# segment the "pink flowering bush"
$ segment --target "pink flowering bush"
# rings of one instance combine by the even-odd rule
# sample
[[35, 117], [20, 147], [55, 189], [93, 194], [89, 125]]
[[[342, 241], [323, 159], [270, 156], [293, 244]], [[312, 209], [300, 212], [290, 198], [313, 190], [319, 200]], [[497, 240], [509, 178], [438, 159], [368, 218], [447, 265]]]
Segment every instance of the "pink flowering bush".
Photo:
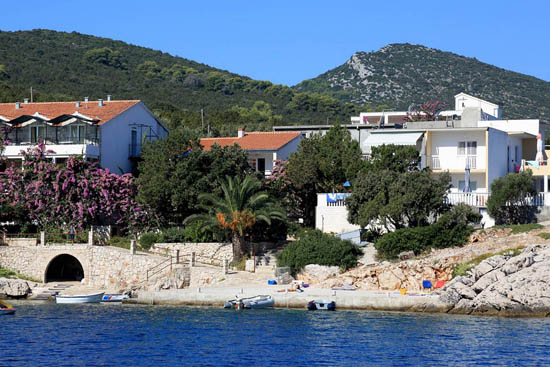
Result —
[[28, 149], [24, 154], [23, 168], [9, 166], [0, 176], [0, 192], [4, 193], [0, 199], [0, 204], [14, 208], [22, 208], [27, 215], [29, 221], [38, 223], [40, 227], [63, 226], [73, 226], [80, 229], [95, 225], [111, 224], [132, 231], [148, 226], [152, 219], [152, 212], [135, 200], [138, 188], [133, 176], [129, 174], [120, 176], [112, 173], [107, 169], [101, 169], [97, 164], [87, 162], [80, 158], [70, 157], [60, 166], [46, 159], [45, 145], [41, 142], [39, 145]]

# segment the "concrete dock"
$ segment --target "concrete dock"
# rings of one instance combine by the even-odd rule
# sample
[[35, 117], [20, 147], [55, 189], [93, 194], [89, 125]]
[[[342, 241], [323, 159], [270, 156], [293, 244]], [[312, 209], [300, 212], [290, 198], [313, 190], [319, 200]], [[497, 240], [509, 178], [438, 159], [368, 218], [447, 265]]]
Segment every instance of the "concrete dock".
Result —
[[398, 292], [353, 291], [309, 288], [305, 288], [303, 292], [297, 292], [277, 291], [277, 289], [263, 287], [259, 288], [209, 288], [191, 288], [176, 290], [150, 291], [139, 291], [137, 297], [125, 301], [125, 303], [156, 305], [223, 306], [224, 302], [232, 299], [250, 297], [258, 295], [271, 295], [275, 302], [275, 307], [282, 308], [305, 308], [308, 302], [315, 299], [334, 300], [338, 309], [384, 310], [389, 311], [438, 312], [447, 312], [450, 306], [440, 301], [439, 296], [421, 293], [402, 295]]

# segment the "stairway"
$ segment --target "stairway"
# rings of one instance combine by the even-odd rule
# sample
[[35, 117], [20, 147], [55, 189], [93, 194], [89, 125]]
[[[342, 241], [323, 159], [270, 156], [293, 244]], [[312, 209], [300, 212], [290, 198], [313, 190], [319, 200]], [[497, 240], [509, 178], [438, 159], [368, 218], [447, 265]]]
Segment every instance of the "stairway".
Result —
[[255, 274], [264, 274], [274, 276], [276, 265], [276, 258], [273, 252], [266, 252], [265, 254], [256, 257], [256, 263]]
[[72, 284], [56, 284], [52, 286], [47, 288], [47, 290], [44, 290], [36, 295], [37, 296], [32, 297], [33, 300], [49, 300], [53, 297], [54, 297], [62, 291], [67, 289], [68, 288], [72, 287]]

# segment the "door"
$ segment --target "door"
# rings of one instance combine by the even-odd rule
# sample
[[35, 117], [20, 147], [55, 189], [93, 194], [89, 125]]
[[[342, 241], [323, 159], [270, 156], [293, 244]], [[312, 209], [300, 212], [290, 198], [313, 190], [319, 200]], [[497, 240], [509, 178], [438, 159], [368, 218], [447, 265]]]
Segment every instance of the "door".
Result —
[[257, 170], [265, 175], [265, 158], [258, 158]]
[[130, 155], [132, 157], [136, 157], [138, 153], [137, 140], [137, 131], [136, 129], [132, 129], [131, 132], [131, 136]]

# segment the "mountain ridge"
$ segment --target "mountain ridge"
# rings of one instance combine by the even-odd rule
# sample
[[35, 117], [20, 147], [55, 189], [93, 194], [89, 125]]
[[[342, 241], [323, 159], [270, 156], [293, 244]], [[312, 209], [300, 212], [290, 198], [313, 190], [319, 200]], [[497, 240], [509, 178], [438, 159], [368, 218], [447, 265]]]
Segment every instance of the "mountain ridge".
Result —
[[418, 104], [432, 100], [440, 100], [453, 107], [453, 96], [461, 92], [465, 92], [500, 105], [503, 109], [505, 118], [533, 118], [550, 119], [550, 82], [531, 76], [508, 70], [465, 56], [424, 46], [407, 43], [393, 43], [371, 52], [356, 52], [343, 64], [311, 79], [305, 80], [293, 87], [296, 91], [327, 94], [344, 102], [368, 105], [372, 103], [388, 105], [392, 109], [406, 109], [412, 103]]

